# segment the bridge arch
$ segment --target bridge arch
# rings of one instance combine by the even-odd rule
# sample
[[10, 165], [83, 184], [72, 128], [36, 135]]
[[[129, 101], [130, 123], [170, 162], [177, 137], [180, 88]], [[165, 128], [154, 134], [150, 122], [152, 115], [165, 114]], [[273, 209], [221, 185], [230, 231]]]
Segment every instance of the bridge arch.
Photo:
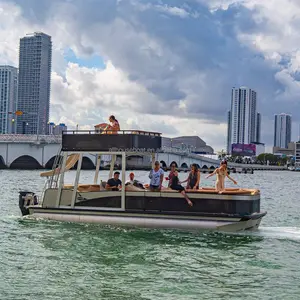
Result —
[[10, 165], [10, 169], [23, 169], [30, 170], [41, 169], [42, 167], [36, 159], [31, 156], [27, 155], [23, 155], [15, 159]]
[[[54, 164], [54, 162], [57, 156], [53, 156], [53, 157], [49, 159], [45, 165], [45, 169], [52, 169]], [[56, 165], [55, 168], [59, 166], [57, 165]], [[62, 156], [59, 157], [62, 158]], [[58, 159], [57, 161], [59, 161]]]
[[4, 159], [1, 155], [0, 158], [0, 169], [6, 169], [7, 167], [5, 163]]
[[[88, 157], [87, 156], [83, 156], [82, 160], [82, 164], [81, 169], [84, 170], [91, 170], [95, 169], [95, 165], [92, 160]], [[74, 164], [74, 169], [77, 169], [78, 163], [77, 161], [75, 165]]]
[[214, 166], [210, 166], [211, 171], [212, 170], [215, 170], [215, 167]]
[[166, 168], [167, 166], [166, 162], [163, 160], [161, 160], [160, 163], [163, 168]]
[[188, 168], [188, 164], [184, 162], [184, 163], [181, 164], [181, 168], [186, 168], [187, 169]]
[[208, 169], [207, 165], [203, 165], [202, 169]]
[[178, 168], [178, 165], [176, 161], [172, 161], [170, 164], [170, 168], [172, 164], [175, 164], [176, 168]]

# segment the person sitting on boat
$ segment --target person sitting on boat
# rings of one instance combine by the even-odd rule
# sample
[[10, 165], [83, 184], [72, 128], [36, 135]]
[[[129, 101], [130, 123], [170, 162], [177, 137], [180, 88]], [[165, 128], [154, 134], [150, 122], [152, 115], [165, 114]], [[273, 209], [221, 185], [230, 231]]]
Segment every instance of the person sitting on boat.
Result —
[[144, 185], [139, 181], [134, 179], [135, 177], [134, 173], [131, 172], [129, 175], [129, 179], [130, 180], [126, 181], [125, 186], [129, 186], [130, 185], [143, 189], [145, 189]]
[[99, 131], [103, 133], [103, 134], [107, 134], [118, 133], [116, 132], [120, 131], [120, 126], [118, 120], [116, 120], [115, 116], [111, 115], [109, 118], [109, 120], [110, 124], [102, 123], [94, 126], [96, 131]]
[[171, 165], [171, 169], [169, 175], [166, 179], [167, 180], [169, 180], [168, 187], [170, 187], [172, 183], [172, 179], [174, 175], [174, 173], [176, 169], [176, 166], [173, 162]]
[[161, 169], [160, 164], [157, 160], [154, 165], [155, 165], [153, 169], [150, 171], [149, 178], [151, 179], [150, 184], [150, 190], [153, 191], [160, 191], [162, 187], [163, 178], [164, 174], [164, 171]]
[[105, 129], [104, 129], [105, 131], [110, 130], [115, 132], [116, 134], [118, 130], [119, 132], [120, 130], [120, 126], [118, 120], [116, 120], [115, 116], [111, 115], [109, 118], [110, 125], [109, 123]]
[[129, 179], [130, 180], [126, 181], [125, 185], [131, 185], [129, 184], [133, 185], [134, 183], [134, 173], [131, 172], [129, 175]]
[[200, 172], [196, 164], [192, 164], [191, 169], [191, 170], [187, 179], [181, 182], [182, 183], [187, 182], [187, 184], [186, 188], [189, 189], [195, 189], [193, 190], [199, 189], [200, 179]]
[[188, 198], [186, 194], [185, 189], [179, 182], [178, 174], [178, 170], [175, 169], [172, 179], [172, 182], [170, 188], [173, 190], [179, 191], [185, 198], [189, 206], [194, 206], [193, 205], [192, 201]]
[[122, 183], [120, 179], [119, 180], [120, 172], [116, 171], [114, 174], [114, 177], [108, 180], [106, 184], [105, 189], [108, 190], [117, 191], [121, 189], [122, 185]]
[[221, 193], [225, 190], [225, 177], [228, 177], [234, 184], [238, 184], [237, 183], [234, 179], [230, 177], [227, 171], [227, 161], [223, 160], [221, 163], [219, 168], [215, 169], [215, 171], [207, 176], [206, 178], [213, 177], [211, 176], [216, 175], [217, 177], [216, 183], [215, 186], [216, 192], [217, 190], [220, 194]]

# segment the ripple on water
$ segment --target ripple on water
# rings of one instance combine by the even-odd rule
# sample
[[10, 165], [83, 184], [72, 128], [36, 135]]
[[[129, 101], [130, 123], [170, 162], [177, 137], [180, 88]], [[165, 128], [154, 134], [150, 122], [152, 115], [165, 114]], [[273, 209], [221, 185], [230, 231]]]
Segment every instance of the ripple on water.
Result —
[[[300, 233], [298, 191], [290, 182], [293, 175], [293, 182], [300, 179], [299, 173], [272, 172], [257, 172], [253, 175], [246, 174], [233, 174], [241, 185], [259, 187], [262, 192], [262, 206], [268, 213], [259, 231], [251, 233], [232, 234], [185, 232], [170, 230], [153, 230], [105, 226], [90, 224], [77, 224], [19, 218], [18, 205], [18, 189], [42, 189], [43, 182], [35, 171], [15, 172], [6, 171], [0, 173], [5, 196], [0, 199], [3, 209], [0, 213], [1, 242], [0, 247], [0, 277], [6, 279], [0, 281], [0, 299], [110, 299], [254, 299], [299, 299], [300, 289], [299, 253]], [[136, 172], [139, 177], [146, 179], [147, 173]], [[91, 173], [85, 172], [82, 178], [87, 178]], [[12, 189], [12, 180], [16, 183]], [[273, 185], [279, 181], [282, 185]], [[212, 180], [204, 183], [210, 185]], [[71, 171], [68, 176], [73, 176]], [[179, 176], [185, 177], [186, 173]]]

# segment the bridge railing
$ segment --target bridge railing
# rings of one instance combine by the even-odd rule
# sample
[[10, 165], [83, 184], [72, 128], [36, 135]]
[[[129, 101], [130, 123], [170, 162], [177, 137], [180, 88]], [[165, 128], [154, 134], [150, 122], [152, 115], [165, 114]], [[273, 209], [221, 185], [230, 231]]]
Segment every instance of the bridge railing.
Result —
[[3, 134], [1, 135], [0, 136], [0, 143], [14, 142], [17, 143], [38, 143], [36, 142], [43, 143], [61, 143], [62, 139], [61, 135], [35, 135], [15, 134]]

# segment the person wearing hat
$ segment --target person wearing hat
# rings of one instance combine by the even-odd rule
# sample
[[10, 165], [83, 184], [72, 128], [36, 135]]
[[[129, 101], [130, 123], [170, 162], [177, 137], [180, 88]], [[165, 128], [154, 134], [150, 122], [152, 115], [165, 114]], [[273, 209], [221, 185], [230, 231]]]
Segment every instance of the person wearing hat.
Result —
[[130, 185], [129, 184], [133, 185], [134, 183], [134, 173], [131, 172], [129, 175], [129, 179], [126, 183], [126, 185]]
[[134, 173], [131, 172], [129, 175], [129, 180], [124, 184], [127, 186], [132, 185], [141, 189], [145, 189], [143, 185], [140, 181], [134, 179], [135, 177]]

